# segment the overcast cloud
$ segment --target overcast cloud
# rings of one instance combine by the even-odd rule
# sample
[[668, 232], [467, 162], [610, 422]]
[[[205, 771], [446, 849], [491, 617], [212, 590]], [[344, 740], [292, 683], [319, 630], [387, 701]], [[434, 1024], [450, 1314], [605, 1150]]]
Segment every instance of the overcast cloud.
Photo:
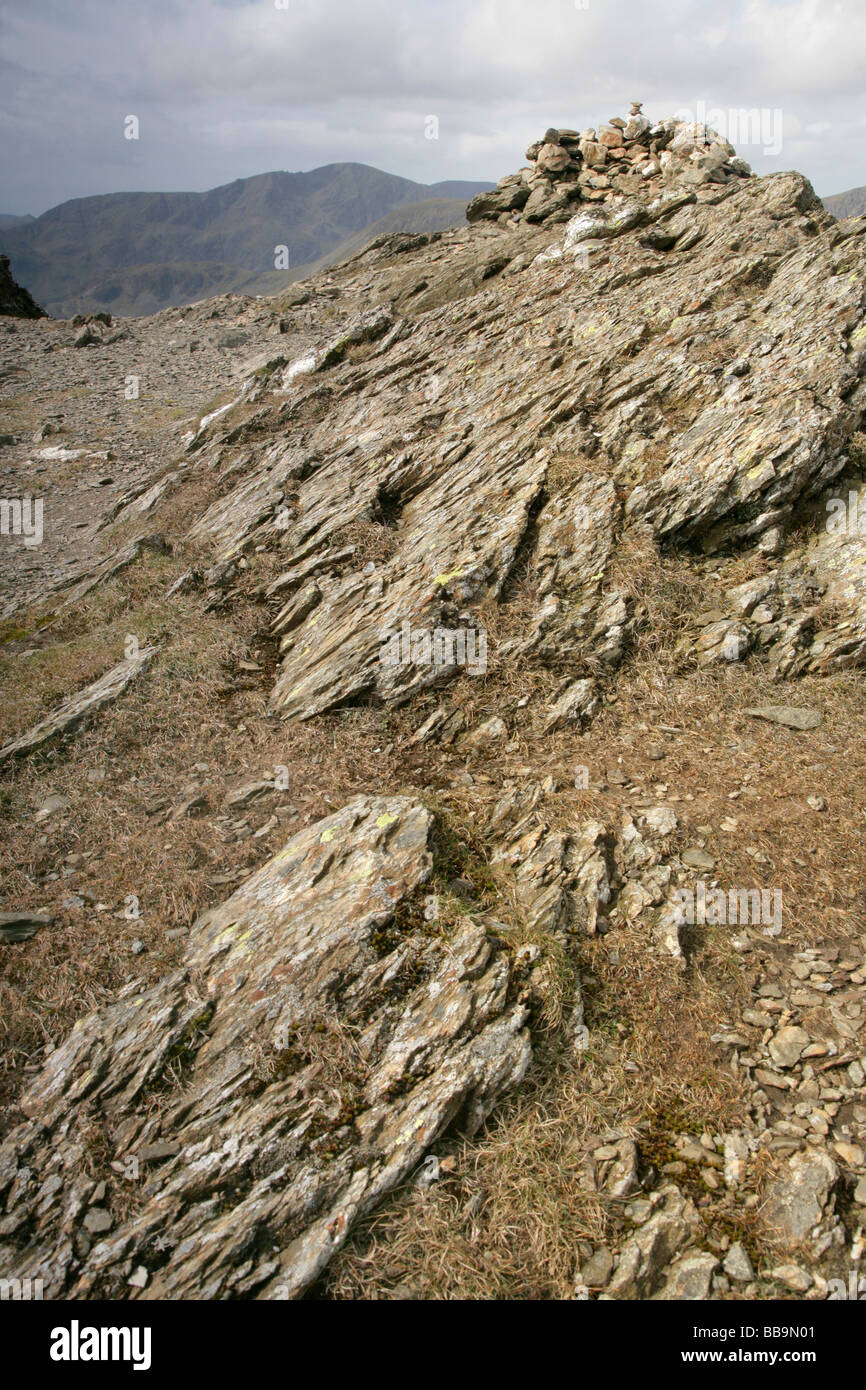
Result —
[[[115, 191], [201, 189], [272, 169], [301, 170], [336, 161], [359, 161], [424, 182], [453, 178], [494, 179], [520, 166], [525, 146], [552, 124], [582, 128], [626, 111], [629, 99], [641, 99], [650, 117], [706, 108], [782, 111], [782, 151], [765, 155], [762, 143], [738, 146], [758, 173], [798, 167], [823, 195], [866, 183], [866, 3], [862, 0], [590, 0], [495, 0], [284, 0], [224, 0], [4, 0], [0, 21], [0, 212], [37, 214], [67, 198]], [[138, 116], [140, 139], [124, 139], [124, 118]], [[438, 117], [439, 139], [427, 138], [429, 115]]]

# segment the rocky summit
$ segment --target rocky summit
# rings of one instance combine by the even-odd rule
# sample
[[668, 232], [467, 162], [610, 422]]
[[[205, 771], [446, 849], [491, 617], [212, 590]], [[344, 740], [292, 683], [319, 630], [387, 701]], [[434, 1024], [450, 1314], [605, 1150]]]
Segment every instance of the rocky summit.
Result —
[[0, 1268], [60, 1299], [337, 1298], [818, 1299], [846, 1297], [866, 1247], [866, 899], [863, 892], [863, 669], [866, 646], [866, 216], [835, 220], [798, 172], [757, 177], [714, 130], [671, 119], [652, 124], [634, 101], [629, 115], [581, 132], [553, 128], [527, 149], [527, 166], [471, 200], [462, 228], [385, 235], [274, 299], [227, 294], [145, 319], [8, 317], [0, 324], [2, 603], [0, 1000], [7, 1052], [0, 1162]]

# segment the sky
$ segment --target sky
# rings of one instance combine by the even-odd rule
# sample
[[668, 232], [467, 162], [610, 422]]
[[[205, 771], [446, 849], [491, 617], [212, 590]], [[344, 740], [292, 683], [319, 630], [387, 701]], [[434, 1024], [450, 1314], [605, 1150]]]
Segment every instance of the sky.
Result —
[[306, 170], [331, 162], [358, 161], [426, 183], [455, 178], [493, 180], [522, 166], [525, 147], [552, 125], [582, 129], [626, 112], [635, 98], [652, 119], [674, 114], [715, 123], [759, 174], [795, 167], [807, 175], [821, 196], [866, 184], [866, 0], [556, 0], [73, 0], [0, 0], [0, 213], [38, 214], [66, 199], [116, 191], [200, 190], [273, 169]]

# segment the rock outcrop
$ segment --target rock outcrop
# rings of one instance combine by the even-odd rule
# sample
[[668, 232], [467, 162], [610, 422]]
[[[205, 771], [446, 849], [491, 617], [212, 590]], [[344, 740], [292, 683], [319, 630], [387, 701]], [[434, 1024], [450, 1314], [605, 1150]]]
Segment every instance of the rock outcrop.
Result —
[[[500, 1092], [522, 1078], [530, 1057], [525, 1007], [509, 1000], [510, 964], [481, 923], [468, 920], [449, 940], [426, 926], [416, 893], [431, 874], [430, 814], [406, 798], [362, 798], [297, 835], [222, 906], [195, 923], [183, 966], [151, 989], [130, 988], [116, 1003], [83, 1019], [20, 1100], [28, 1119], [0, 1148], [0, 1252], [13, 1277], [43, 1277], [46, 1297], [123, 1297], [131, 1282], [148, 1298], [294, 1297], [313, 1282], [363, 1212], [409, 1174], [445, 1127], [458, 1120], [470, 1134], [484, 1121]], [[106, 1181], [129, 1190], [132, 1210], [116, 1227], [105, 1205]], [[82, 1160], [97, 1141], [112, 1158], [103, 1180], [89, 1176]]]
[[[859, 662], [866, 648], [866, 603], [857, 579], [866, 554], [864, 535], [847, 530], [785, 554], [785, 536], [802, 508], [819, 501], [859, 454], [866, 391], [865, 220], [834, 223], [800, 174], [756, 178], [711, 159], [665, 124], [672, 160], [641, 182], [641, 196], [613, 192], [609, 201], [571, 207], [565, 225], [475, 225], [464, 242], [401, 247], [394, 268], [376, 246], [343, 271], [385, 301], [314, 352], [249, 383], [233, 406], [249, 423], [211, 422], [192, 440], [204, 466], [242, 475], [196, 523], [189, 536], [216, 548], [213, 583], [226, 586], [243, 554], [278, 543], [283, 570], [268, 588], [282, 660], [271, 703], [282, 716], [307, 718], [353, 699], [400, 703], [457, 672], [455, 663], [383, 663], [383, 637], [405, 623], [427, 630], [481, 627], [482, 603], [501, 601], [518, 559], [531, 554], [538, 577], [533, 631], [500, 656], [548, 655], [554, 668], [585, 679], [620, 663], [636, 618], [634, 603], [611, 578], [615, 558], [632, 536], [647, 535], [652, 545], [717, 555], [750, 544], [782, 558], [760, 602], [732, 592], [730, 613], [692, 640], [697, 660], [744, 660], [755, 650], [783, 675]], [[360, 566], [339, 539], [358, 523], [378, 528], [388, 547], [380, 562]], [[650, 135], [636, 115], [622, 137], [639, 143]], [[710, 131], [710, 148], [731, 159]]]
[[0, 255], [0, 315], [28, 318], [36, 318], [47, 317], [45, 311], [37, 304], [28, 291], [16, 283], [11, 274], [9, 256]]
[[120, 696], [129, 684], [146, 668], [157, 649], [148, 646], [120, 662], [84, 689], [78, 692], [39, 723], [14, 740], [0, 748], [0, 763], [21, 756], [74, 729], [97, 713], [103, 706]]

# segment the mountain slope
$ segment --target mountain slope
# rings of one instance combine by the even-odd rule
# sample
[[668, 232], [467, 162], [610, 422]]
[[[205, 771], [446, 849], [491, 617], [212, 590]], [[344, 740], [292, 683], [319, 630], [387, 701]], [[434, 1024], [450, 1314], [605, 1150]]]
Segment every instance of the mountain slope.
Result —
[[285, 289], [286, 284], [303, 280], [330, 266], [335, 266], [352, 258], [371, 242], [383, 236], [391, 236], [396, 233], [425, 234], [459, 226], [464, 222], [467, 204], [463, 199], [441, 197], [407, 205], [401, 205], [341, 242], [317, 260], [296, 267], [289, 273], [272, 271], [244, 281], [235, 288], [247, 294], [275, 295]]
[[452, 182], [427, 187], [362, 164], [332, 164], [306, 173], [274, 172], [248, 178], [201, 193], [121, 193], [78, 199], [59, 205], [32, 221], [0, 229], [0, 247], [12, 260], [15, 272], [52, 315], [60, 317], [97, 308], [123, 313], [149, 312], [207, 294], [234, 289], [274, 269], [276, 247], [287, 247], [290, 267], [317, 261], [350, 236], [354, 236], [392, 210], [435, 199], [461, 197], [464, 202], [486, 185]]
[[135, 316], [152, 314], [167, 306], [182, 304], [221, 294], [272, 295], [280, 293], [290, 284], [332, 264], [345, 260], [377, 236], [393, 231], [430, 232], [459, 224], [465, 217], [466, 202], [458, 199], [438, 198], [400, 205], [340, 243], [317, 260], [296, 266], [287, 271], [268, 270], [260, 273], [215, 261], [148, 264], [125, 266], [102, 274], [82, 286], [65, 306], [65, 314], [103, 310]]
[[[797, 172], [755, 178], [724, 141], [695, 126], [633, 118], [596, 138], [552, 130], [459, 230], [383, 237], [274, 302], [230, 295], [144, 319], [92, 324], [84, 346], [66, 323], [22, 320], [0, 338], [0, 391], [15, 442], [3, 446], [9, 499], [44, 492], [44, 535], [19, 526], [4, 537], [5, 642], [0, 648], [3, 1023], [14, 1064], [0, 1073], [8, 1106], [0, 1162], [6, 1277], [43, 1279], [46, 1299], [452, 1299], [728, 1301], [826, 1297], [858, 1260], [866, 1199], [866, 853], [863, 830], [866, 627], [866, 218], [836, 221]], [[32, 448], [48, 424], [63, 441]]]
[[833, 215], [840, 219], [851, 216], [857, 216], [866, 213], [866, 187], [859, 187], [835, 195], [831, 195], [823, 198], [823, 204]]

